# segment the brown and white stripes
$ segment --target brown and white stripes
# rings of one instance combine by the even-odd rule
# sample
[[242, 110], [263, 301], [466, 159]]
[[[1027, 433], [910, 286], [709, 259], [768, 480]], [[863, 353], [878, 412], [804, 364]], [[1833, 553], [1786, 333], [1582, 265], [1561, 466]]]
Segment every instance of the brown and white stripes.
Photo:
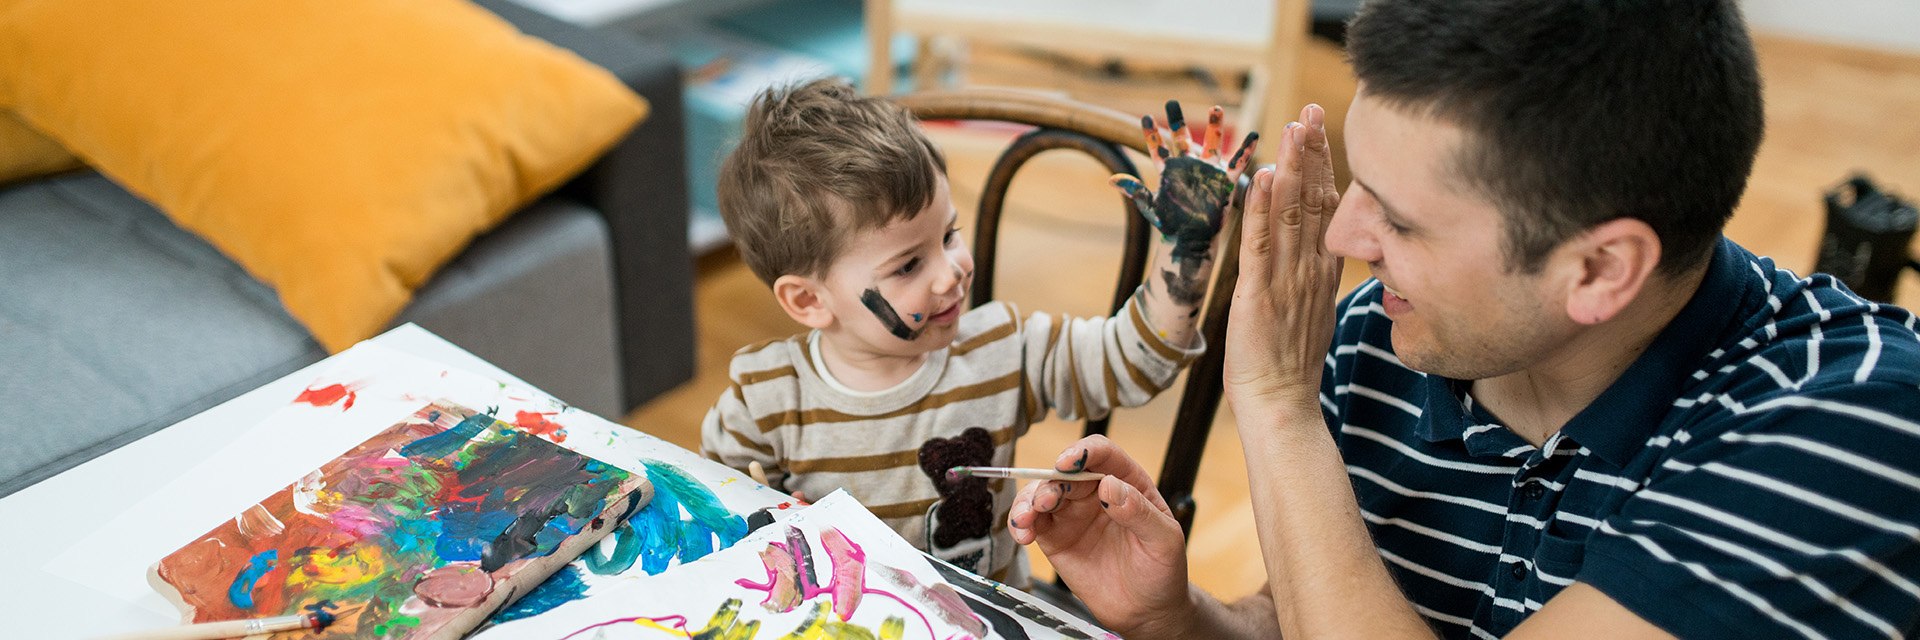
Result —
[[[1037, 312], [1022, 319], [1013, 305], [996, 301], [964, 314], [953, 344], [930, 354], [920, 370], [892, 389], [870, 393], [852, 392], [836, 385], [815, 360], [817, 332], [751, 345], [736, 352], [730, 366], [731, 385], [704, 419], [702, 451], [711, 458], [741, 470], [758, 460], [772, 485], [817, 498], [844, 488], [917, 547], [945, 557], [951, 550], [932, 544], [928, 523], [932, 507], [943, 498], [935, 477], [955, 458], [970, 464], [1011, 465], [1015, 440], [1050, 409], [1066, 420], [1104, 417], [1112, 407], [1142, 405], [1170, 384], [1180, 368], [1204, 351], [1203, 343], [1185, 347], [1168, 344], [1152, 329], [1135, 295], [1113, 318], [1058, 318]], [[968, 516], [991, 517], [990, 540], [975, 546], [989, 551], [981, 565], [994, 578], [1021, 587], [1027, 583], [1025, 559], [1003, 529], [1015, 486], [997, 479], [990, 484], [992, 510]], [[943, 505], [939, 517], [946, 526], [959, 520]]]

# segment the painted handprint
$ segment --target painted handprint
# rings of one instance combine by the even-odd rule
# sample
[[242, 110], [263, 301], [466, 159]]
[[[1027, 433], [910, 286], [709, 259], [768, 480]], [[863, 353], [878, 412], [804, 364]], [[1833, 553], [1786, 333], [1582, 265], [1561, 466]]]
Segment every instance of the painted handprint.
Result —
[[1185, 304], [1196, 304], [1203, 292], [1204, 282], [1195, 290], [1194, 278], [1211, 255], [1212, 240], [1222, 226], [1224, 211], [1240, 176], [1250, 164], [1260, 134], [1250, 131], [1230, 158], [1224, 157], [1222, 123], [1225, 114], [1219, 106], [1211, 107], [1200, 156], [1192, 156], [1184, 116], [1177, 101], [1168, 101], [1166, 107], [1169, 129], [1164, 136], [1149, 116], [1142, 116], [1141, 126], [1148, 142], [1149, 153], [1162, 176], [1158, 194], [1147, 188], [1136, 175], [1116, 174], [1109, 181], [1133, 201], [1139, 213], [1161, 232], [1163, 239], [1173, 244], [1171, 256], [1183, 274], [1165, 273], [1170, 295]]

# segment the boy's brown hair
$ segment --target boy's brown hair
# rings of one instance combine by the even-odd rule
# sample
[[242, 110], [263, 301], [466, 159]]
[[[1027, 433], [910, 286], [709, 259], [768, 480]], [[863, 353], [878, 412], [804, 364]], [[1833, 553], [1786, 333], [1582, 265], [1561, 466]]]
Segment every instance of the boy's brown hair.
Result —
[[825, 78], [770, 88], [757, 95], [746, 113], [741, 142], [722, 164], [717, 184], [720, 213], [745, 263], [769, 286], [782, 275], [820, 276], [839, 255], [845, 240], [854, 232], [880, 228], [896, 220], [910, 218], [933, 202], [939, 177], [947, 170], [943, 156], [922, 133], [915, 119], [904, 108], [884, 98], [859, 95], [843, 78]]

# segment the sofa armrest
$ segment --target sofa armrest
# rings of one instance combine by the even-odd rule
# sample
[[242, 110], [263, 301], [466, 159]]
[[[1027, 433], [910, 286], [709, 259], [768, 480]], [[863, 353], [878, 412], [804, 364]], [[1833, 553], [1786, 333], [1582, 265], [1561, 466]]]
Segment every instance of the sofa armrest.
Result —
[[563, 194], [577, 199], [605, 215], [613, 242], [616, 323], [622, 373], [623, 409], [628, 410], [690, 379], [694, 373], [693, 261], [688, 242], [689, 199], [687, 192], [681, 69], [671, 52], [620, 31], [579, 27], [506, 0], [477, 0], [479, 4], [508, 20], [526, 33], [571, 51], [609, 70], [650, 103], [650, 115], [587, 170], [561, 189]]

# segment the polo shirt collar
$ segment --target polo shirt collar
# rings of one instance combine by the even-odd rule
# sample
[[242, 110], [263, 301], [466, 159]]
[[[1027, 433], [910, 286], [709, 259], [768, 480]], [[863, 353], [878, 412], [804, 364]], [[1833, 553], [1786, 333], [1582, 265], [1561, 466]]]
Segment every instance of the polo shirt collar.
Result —
[[[1622, 466], [1641, 449], [1658, 428], [1689, 377], [1714, 348], [1726, 341], [1728, 332], [1743, 327], [1741, 310], [1750, 307], [1753, 283], [1744, 274], [1743, 250], [1722, 236], [1714, 249], [1708, 269], [1693, 297], [1632, 365], [1608, 388], [1561, 429], [1564, 435], [1608, 462]], [[1459, 399], [1460, 382], [1429, 374], [1424, 381], [1423, 419], [1416, 428], [1418, 435], [1430, 442], [1461, 439], [1474, 420]]]
[[1748, 261], [1741, 258], [1745, 252], [1723, 236], [1716, 244], [1708, 269], [1692, 298], [1631, 366], [1606, 390], [1562, 428], [1562, 433], [1608, 462], [1622, 466], [1643, 447], [1660, 426], [1691, 375], [1718, 345], [1725, 344], [1729, 332], [1743, 327], [1744, 311], [1752, 302], [1745, 298], [1756, 293], [1752, 279], [1744, 271]]

